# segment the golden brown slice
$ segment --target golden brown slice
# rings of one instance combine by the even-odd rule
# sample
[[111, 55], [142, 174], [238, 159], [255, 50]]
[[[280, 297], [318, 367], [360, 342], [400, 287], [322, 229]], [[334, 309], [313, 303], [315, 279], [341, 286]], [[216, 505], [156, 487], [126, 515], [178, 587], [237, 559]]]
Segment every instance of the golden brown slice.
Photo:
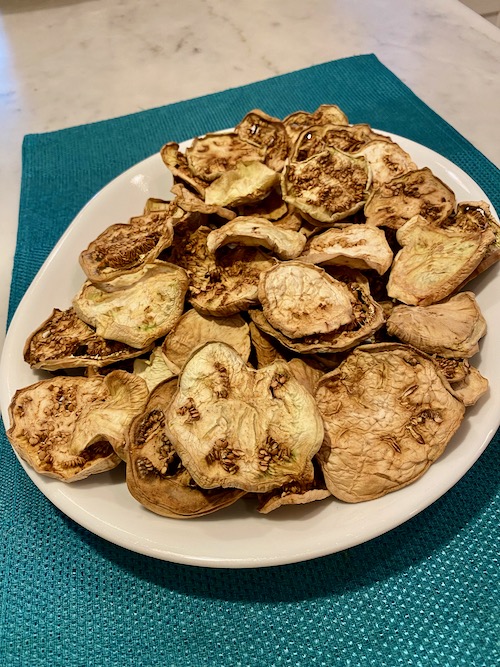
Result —
[[173, 448], [166, 431], [166, 413], [177, 388], [176, 379], [163, 382], [152, 392], [143, 412], [135, 418], [129, 429], [127, 437], [127, 486], [132, 496], [146, 508], [160, 515], [172, 518], [188, 518], [202, 516], [229, 506], [245, 494], [244, 490], [224, 489], [205, 490], [196, 485]]
[[358, 271], [336, 267], [329, 267], [328, 271], [335, 279], [344, 283], [351, 293], [353, 300], [353, 321], [335, 331], [322, 334], [316, 334], [299, 338], [290, 338], [271, 325], [261, 310], [253, 309], [249, 310], [249, 314], [252, 320], [262, 332], [273, 337], [285, 347], [297, 353], [304, 354], [318, 353], [322, 355], [332, 353], [344, 352], [367, 340], [384, 325], [385, 319], [383, 308], [371, 297], [368, 280]]
[[187, 212], [196, 212], [205, 215], [216, 215], [227, 220], [231, 220], [237, 216], [235, 212], [221, 206], [214, 204], [208, 204], [202, 199], [191, 191], [182, 183], [178, 183], [171, 187], [171, 191], [176, 197], [175, 202], [180, 208]]
[[500, 258], [500, 225], [497, 219], [494, 218], [489, 205], [483, 201], [461, 202], [457, 207], [456, 215], [454, 219], [456, 223], [465, 228], [486, 230], [488, 228], [493, 233], [494, 237], [480, 263], [468, 277], [466, 282], [471, 280], [497, 262]]
[[70, 453], [79, 456], [91, 445], [97, 442], [108, 441], [116, 452], [121, 459], [126, 460], [125, 449], [125, 437], [131, 422], [135, 416], [143, 410], [149, 394], [146, 382], [138, 376], [122, 370], [115, 370], [105, 376], [103, 381], [106, 392], [104, 400], [96, 401], [84, 406], [81, 411], [70, 439], [69, 446]]
[[207, 238], [212, 229], [204, 226], [191, 233], [177, 236], [172, 247], [172, 261], [181, 266], [188, 272], [190, 278], [189, 301], [202, 314], [220, 317], [234, 314], [258, 303], [257, 291], [260, 274], [275, 264], [276, 260], [255, 248], [239, 247], [233, 248], [225, 247], [220, 249], [215, 257], [207, 248]]
[[179, 145], [174, 142], [169, 142], [163, 146], [160, 153], [163, 161], [172, 174], [175, 182], [181, 181], [190, 187], [196, 192], [203, 197], [208, 183], [207, 181], [195, 175], [190, 168], [186, 157], [179, 149]]
[[278, 360], [284, 360], [283, 354], [278, 350], [277, 343], [275, 338], [266, 334], [257, 327], [253, 321], [249, 325], [250, 337], [256, 360], [256, 367], [261, 368], [270, 364]]
[[456, 290], [470, 275], [482, 260], [494, 238], [494, 233], [489, 227], [483, 230], [475, 228], [471, 229], [455, 223], [454, 217], [439, 226], [431, 225], [418, 214], [397, 230], [397, 239], [402, 247], [394, 259], [387, 286], [388, 295], [409, 305], [429, 305], [445, 298]]
[[205, 203], [210, 206], [233, 207], [260, 201], [270, 193], [279, 181], [279, 174], [271, 169], [261, 162], [257, 161], [240, 161], [232, 168], [227, 170], [210, 184], [205, 193]]
[[289, 152], [289, 142], [285, 127], [282, 121], [267, 114], [261, 110], [255, 109], [245, 115], [241, 122], [235, 127], [235, 131], [239, 138], [251, 145], [264, 150], [264, 161], [267, 166], [277, 172], [282, 171]]
[[336, 105], [321, 105], [316, 111], [312, 113], [301, 111], [297, 111], [288, 115], [283, 121], [285, 127], [291, 142], [294, 143], [302, 132], [312, 126], [331, 124], [340, 125], [348, 125], [348, 119], [344, 112]]
[[317, 458], [321, 465], [327, 486], [334, 496], [347, 502], [358, 502], [374, 499], [401, 488], [418, 479], [441, 454], [461, 423], [465, 409], [463, 404], [452, 395], [449, 385], [428, 356], [408, 346], [397, 344], [382, 344], [370, 346], [360, 346], [349, 355], [339, 368], [326, 375], [319, 381], [316, 396], [317, 403], [325, 423], [325, 440]]
[[278, 227], [298, 232], [303, 222], [302, 217], [297, 209], [283, 201], [279, 187], [273, 189], [266, 198], [258, 202], [238, 207], [238, 215], [240, 216], [264, 218], [272, 222]]
[[270, 324], [288, 337], [297, 338], [336, 331], [340, 327], [353, 321], [353, 302], [349, 289], [341, 282], [334, 279], [321, 268], [298, 261], [291, 261], [278, 264], [261, 275], [258, 292], [264, 315]]
[[137, 349], [123, 343], [106, 339], [97, 335], [94, 329], [80, 319], [72, 307], [64, 311], [55, 308], [51, 315], [30, 335], [25, 344], [24, 351], [24, 359], [32, 368], [52, 371], [72, 368], [101, 367], [138, 356], [148, 351], [149, 346], [142, 349]]
[[188, 286], [188, 278], [186, 273], [181, 267], [158, 260], [147, 266], [147, 272], [136, 282], [129, 287], [111, 292], [106, 292], [87, 281], [73, 300], [73, 307], [80, 318], [95, 328], [98, 334], [108, 339], [121, 341], [133, 347], [142, 348], [146, 347], [170, 331], [182, 314], [184, 306], [184, 299]]
[[292, 505], [307, 504], [330, 497], [331, 495], [326, 486], [320, 466], [313, 460], [315, 474], [313, 480], [309, 482], [292, 481], [282, 486], [267, 493], [259, 495], [259, 503], [257, 509], [261, 514], [267, 514], [285, 505]]
[[420, 215], [429, 222], [437, 225], [453, 213], [456, 203], [455, 195], [449, 187], [433, 174], [429, 168], [410, 171], [374, 188], [365, 205], [364, 210], [367, 225], [382, 226], [397, 229], [415, 215]]
[[469, 366], [467, 374], [462, 380], [451, 383], [454, 395], [462, 401], [466, 407], [474, 405], [482, 396], [486, 394], [489, 388], [489, 382], [475, 367]]
[[304, 357], [294, 357], [288, 361], [288, 365], [295, 378], [308, 391], [313, 395], [315, 394], [316, 386], [319, 379], [323, 376], [324, 372], [313, 365]]
[[246, 362], [250, 355], [250, 337], [248, 323], [238, 314], [226, 317], [216, 317], [201, 315], [194, 308], [184, 314], [165, 338], [161, 349], [166, 358], [175, 365], [179, 370], [184, 364], [195, 349], [208, 342], [213, 341], [223, 342], [233, 347]]
[[347, 125], [328, 124], [309, 127], [302, 132], [298, 137], [293, 147], [293, 160], [302, 161], [330, 147], [346, 153], [356, 153], [369, 142], [375, 139], [390, 142], [389, 138], [375, 132], [367, 124]]
[[167, 414], [168, 433], [185, 466], [199, 485], [205, 488], [238, 488], [251, 492], [263, 493], [292, 480], [311, 480], [314, 474], [312, 460], [323, 440], [323, 425], [312, 396], [295, 380], [286, 363], [278, 362], [256, 371], [248, 367], [234, 349], [223, 343], [208, 343], [194, 353], [185, 365], [179, 379], [179, 387]]
[[440, 303], [428, 306], [415, 306], [399, 305], [395, 307], [387, 321], [387, 330], [390, 335], [398, 338], [403, 342], [413, 346], [425, 352], [442, 356], [462, 359], [471, 357], [479, 351], [479, 340], [486, 334], [486, 323], [472, 292], [462, 292]]
[[364, 157], [369, 164], [372, 180], [372, 188], [377, 188], [382, 184], [392, 180], [394, 178], [417, 168], [416, 164], [412, 160], [410, 155], [396, 143], [392, 141], [382, 140], [376, 139], [369, 142], [362, 147], [355, 155], [358, 157]]
[[111, 225], [94, 240], [89, 245], [80, 255], [80, 264], [88, 279], [94, 283], [109, 282], [124, 274], [133, 273], [143, 266], [155, 260], [163, 250], [171, 245], [173, 238], [172, 216], [164, 213], [153, 213], [148, 215], [134, 218], [128, 223]]
[[393, 259], [393, 254], [383, 231], [363, 224], [347, 224], [343, 226], [332, 228], [312, 238], [303, 254], [299, 257], [300, 261], [316, 264], [346, 266], [359, 270], [373, 269], [382, 276], [390, 267]]
[[90, 475], [107, 471], [114, 468], [120, 463], [120, 459], [109, 442], [102, 441], [93, 443], [76, 455], [70, 451], [70, 444], [78, 419], [87, 406], [106, 400], [109, 394], [103, 377], [88, 378], [80, 377], [59, 376], [43, 380], [16, 392], [9, 407], [10, 427], [6, 434], [18, 455], [39, 473], [68, 482], [84, 479]]
[[258, 161], [262, 162], [265, 157], [265, 149], [250, 144], [240, 139], [234, 131], [230, 133], [210, 133], [195, 139], [185, 152], [186, 159], [192, 174], [196, 177], [209, 182], [213, 181], [229, 170], [233, 169], [240, 161]]
[[370, 174], [365, 157], [353, 157], [331, 148], [300, 162], [291, 162], [286, 166], [282, 175], [281, 184], [283, 199], [292, 205], [296, 206], [309, 221], [316, 225], [329, 226], [353, 214], [364, 206], [371, 180]]
[[293, 259], [299, 256], [303, 250], [307, 240], [304, 235], [298, 232], [281, 228], [274, 223], [262, 218], [240, 216], [212, 231], [207, 237], [207, 246], [210, 252], [214, 253], [218, 248], [230, 244], [236, 244], [246, 246], [261, 246], [270, 250], [279, 258], [285, 260]]

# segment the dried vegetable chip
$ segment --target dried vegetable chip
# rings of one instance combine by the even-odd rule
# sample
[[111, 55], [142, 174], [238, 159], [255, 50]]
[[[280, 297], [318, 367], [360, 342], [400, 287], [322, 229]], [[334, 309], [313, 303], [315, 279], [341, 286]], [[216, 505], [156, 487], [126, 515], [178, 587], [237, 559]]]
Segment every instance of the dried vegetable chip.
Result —
[[232, 132], [227, 134], [213, 133], [194, 139], [190, 147], [186, 149], [186, 157], [189, 168], [194, 176], [208, 182], [214, 181], [226, 172], [231, 170], [243, 161], [250, 162], [257, 161], [261, 162], [265, 156], [265, 150], [250, 144], [240, 139], [236, 133]]
[[235, 132], [243, 141], [260, 149], [264, 149], [264, 161], [266, 165], [276, 172], [282, 171], [289, 152], [289, 141], [285, 126], [282, 121], [269, 115], [258, 109], [254, 109], [247, 114], [235, 128]]
[[279, 181], [279, 174], [259, 161], [240, 161], [233, 168], [228, 170], [210, 184], [205, 191], [205, 204], [214, 206], [235, 207], [259, 201], [267, 196]]
[[161, 346], [158, 346], [153, 349], [149, 358], [135, 359], [133, 366], [133, 373], [141, 378], [145, 381], [149, 391], [152, 392], [155, 387], [162, 382], [178, 375], [178, 368], [164, 356]]
[[415, 163], [411, 160], [411, 156], [396, 143], [392, 141], [380, 140], [372, 140], [363, 146], [355, 155], [364, 157], [369, 165], [373, 187], [378, 187], [382, 184], [392, 180], [396, 177], [416, 169]]

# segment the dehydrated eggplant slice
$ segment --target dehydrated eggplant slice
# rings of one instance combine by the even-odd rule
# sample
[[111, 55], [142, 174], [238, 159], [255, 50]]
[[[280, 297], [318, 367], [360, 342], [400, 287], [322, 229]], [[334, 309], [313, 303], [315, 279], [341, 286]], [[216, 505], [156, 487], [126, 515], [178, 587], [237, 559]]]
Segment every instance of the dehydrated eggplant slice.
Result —
[[115, 452], [121, 459], [126, 460], [125, 447], [126, 434], [133, 418], [142, 411], [148, 398], [149, 392], [145, 381], [138, 376], [122, 370], [115, 370], [103, 377], [103, 381], [106, 392], [104, 400], [95, 401], [84, 406], [81, 411], [70, 439], [69, 446], [70, 453], [79, 456], [91, 445], [97, 442], [107, 441], [111, 444]]
[[297, 381], [314, 396], [317, 383], [324, 373], [316, 367], [307, 362], [305, 358], [299, 357], [294, 357], [288, 361], [289, 367]]
[[353, 214], [364, 206], [371, 180], [370, 174], [365, 157], [353, 157], [334, 149], [330, 148], [301, 162], [291, 162], [285, 167], [281, 181], [283, 199], [298, 208], [309, 221], [316, 225], [328, 226]]
[[260, 494], [257, 511], [263, 514], [267, 514], [285, 505], [298, 505], [306, 504], [331, 497], [331, 493], [326, 487], [323, 474], [319, 465], [316, 461], [313, 461], [315, 474], [313, 479], [310, 483], [302, 482], [290, 482], [265, 494]]
[[279, 174], [271, 169], [261, 162], [257, 161], [240, 161], [233, 168], [228, 170], [210, 184], [205, 193], [205, 204], [210, 205], [235, 207], [263, 200], [279, 182]]
[[464, 413], [464, 405], [452, 395], [449, 384], [439, 373], [433, 362], [427, 355], [408, 346], [397, 344], [382, 344], [357, 347], [337, 369], [326, 375], [319, 381], [316, 396], [317, 403], [325, 423], [325, 441], [317, 456], [323, 471], [327, 487], [335, 497], [348, 502], [358, 502], [374, 499], [401, 488], [418, 479], [441, 454], [461, 423]]
[[292, 160], [302, 161], [330, 147], [346, 153], [356, 153], [365, 145], [369, 142], [375, 139], [390, 142], [390, 139], [373, 131], [368, 124], [348, 125], [342, 125], [330, 124], [328, 125], [320, 125], [306, 128], [298, 137], [293, 148]]
[[120, 341], [137, 348], [144, 348], [160, 337], [166, 334], [175, 324], [183, 312], [185, 295], [188, 287], [188, 278], [186, 272], [179, 266], [157, 260], [148, 266], [145, 274], [128, 288], [111, 292], [106, 292], [87, 281], [73, 300], [73, 306], [78, 316], [90, 325], [96, 328], [97, 334], [109, 339]]
[[163, 161], [170, 171], [175, 181], [181, 181], [191, 187], [196, 192], [203, 197], [208, 183], [194, 174], [191, 170], [185, 155], [179, 149], [179, 145], [173, 141], [163, 146], [160, 152]]
[[258, 303], [257, 291], [260, 274], [272, 266], [277, 260], [266, 255], [257, 248], [238, 247], [234, 248], [225, 247], [220, 249], [216, 256], [209, 252], [207, 246], [207, 238], [211, 229], [204, 226], [198, 228], [194, 233], [177, 236], [172, 247], [172, 261], [185, 268], [190, 277], [189, 302], [201, 313], [218, 317], [232, 315]]
[[153, 350], [149, 358], [145, 359], [135, 359], [133, 366], [133, 373], [139, 376], [145, 381], [149, 391], [152, 392], [155, 387], [162, 382], [178, 375], [178, 367], [167, 359], [163, 353], [161, 347], [157, 346]]
[[489, 227], [484, 230], [462, 228], [451, 219], [448, 224], [439, 226], [430, 225], [425, 219], [417, 215], [397, 230], [397, 239], [402, 248], [395, 257], [388, 280], [387, 289], [388, 295], [409, 305], [429, 305], [443, 299], [454, 292], [481, 262], [494, 238], [494, 234]]
[[466, 375], [462, 380], [456, 382], [452, 382], [451, 385], [454, 395], [467, 407], [474, 405], [489, 389], [489, 382], [475, 367], [470, 366]]
[[166, 413], [177, 388], [177, 380], [167, 380], [156, 387], [152, 393], [144, 410], [131, 424], [127, 437], [127, 455], [128, 459], [126, 479], [128, 489], [132, 496], [146, 508], [160, 515], [172, 518], [188, 518], [202, 516], [229, 506], [245, 494], [243, 490], [229, 489], [203, 490], [196, 484], [182, 464], [166, 433]]
[[195, 349], [209, 341], [220, 341], [232, 346], [246, 362], [249, 358], [251, 350], [249, 329], [248, 325], [239, 313], [229, 317], [214, 317], [201, 315], [193, 308], [184, 314], [166, 337], [162, 345], [162, 351], [167, 359], [180, 369]]
[[262, 162], [265, 156], [265, 150], [241, 140], [235, 132], [229, 133], [210, 133], [194, 139], [191, 145], [186, 150], [185, 155], [190, 169], [193, 175], [206, 181], [214, 181], [227, 171], [232, 169], [241, 161], [257, 161]]
[[272, 326], [278, 329], [287, 337], [296, 338], [335, 331], [353, 320], [353, 302], [349, 289], [342, 283], [334, 279], [319, 267], [295, 261], [278, 264], [261, 275], [258, 294], [265, 316]]
[[303, 254], [299, 257], [300, 261], [308, 262], [316, 264], [327, 264], [345, 266], [362, 270], [373, 269], [382, 276], [390, 267], [393, 259], [393, 254], [383, 231], [363, 224], [355, 225], [351, 224], [336, 228], [332, 228], [312, 238]]
[[471, 357], [479, 351], [479, 340], [486, 334], [486, 323], [472, 292], [462, 292], [440, 303], [428, 306], [417, 306], [399, 305], [395, 307], [387, 321], [387, 330], [389, 335], [397, 337], [402, 341], [430, 354], [462, 359]]
[[274, 223], [262, 218], [240, 216], [214, 230], [207, 236], [207, 246], [210, 252], [214, 253], [218, 248], [230, 244], [235, 244], [247, 246], [262, 246], [270, 250], [280, 259], [289, 260], [299, 256], [303, 250], [306, 243], [306, 237], [298, 232], [277, 227]]
[[134, 348], [120, 342], [108, 340], [96, 334], [95, 330], [80, 319], [72, 308], [63, 311], [55, 308], [52, 313], [27, 340], [24, 349], [24, 359], [32, 368], [53, 371], [63, 369], [86, 367], [101, 367], [136, 357], [148, 351], [149, 346], [142, 349]]
[[133, 273], [143, 266], [155, 260], [163, 250], [171, 245], [173, 238], [172, 216], [165, 213], [153, 213], [148, 215], [134, 218], [128, 223], [111, 225], [94, 240], [89, 245], [80, 255], [80, 264], [88, 279], [94, 283], [109, 282], [124, 274]]
[[253, 349], [255, 353], [256, 363], [256, 368], [261, 368], [270, 364], [277, 360], [284, 360], [283, 354], [278, 349], [276, 344], [277, 342], [275, 338], [266, 334], [257, 327], [253, 321], [249, 325], [250, 336]]
[[412, 161], [411, 156], [395, 142], [383, 140], [372, 140], [366, 144], [356, 153], [356, 157], [364, 157], [368, 162], [370, 169], [372, 181], [372, 187], [376, 188], [400, 175], [401, 175], [417, 168], [416, 164]]
[[278, 362], [256, 371], [249, 368], [233, 348], [223, 343], [209, 343], [196, 351], [186, 363], [180, 376], [178, 390], [166, 416], [170, 439], [188, 471], [199, 485], [205, 488], [240, 488], [245, 491], [262, 493], [293, 480], [312, 480], [313, 472], [312, 458], [319, 448], [323, 437], [323, 425], [312, 396], [297, 382], [284, 362]]
[[479, 264], [468, 277], [466, 282], [471, 280], [497, 262], [500, 258], [500, 225], [497, 220], [493, 217], [489, 205], [483, 201], [472, 201], [470, 202], [462, 202], [457, 206], [457, 210], [454, 219], [455, 223], [462, 227], [466, 228], [482, 230], [489, 228], [494, 236], [483, 258]]
[[245, 115], [241, 122], [235, 127], [235, 131], [239, 138], [248, 143], [260, 149], [264, 149], [265, 153], [264, 161], [266, 165], [275, 171], [280, 172], [283, 168], [289, 152], [289, 142], [285, 127], [281, 120], [273, 117], [258, 109], [254, 109]]
[[79, 416], [88, 405], [105, 400], [107, 396], [107, 390], [103, 378], [99, 377], [90, 378], [62, 376], [43, 380], [16, 392], [9, 407], [10, 426], [7, 435], [16, 452], [39, 473], [68, 482], [84, 479], [90, 475], [107, 471], [116, 467], [121, 462], [109, 442], [96, 442], [77, 455], [70, 451], [69, 446]]
[[287, 132], [291, 142], [294, 143], [302, 132], [308, 128], [313, 126], [330, 124], [341, 125], [348, 125], [348, 119], [344, 112], [336, 105], [321, 105], [315, 112], [311, 113], [301, 111], [297, 111], [287, 116], [283, 121]]
[[175, 202], [180, 208], [187, 212], [196, 212], [205, 215], [216, 215], [227, 220], [231, 220], [237, 216], [235, 212], [221, 206], [214, 204], [207, 204], [195, 194], [181, 183], [178, 183], [171, 187], [171, 191], [176, 197]]
[[428, 167], [422, 169], [410, 171], [374, 188], [365, 205], [364, 210], [366, 218], [366, 224], [397, 229], [411, 218], [418, 214], [430, 222], [437, 225], [453, 213], [456, 205], [455, 195], [449, 187], [433, 174]]
[[359, 272], [348, 269], [340, 270], [329, 266], [329, 272], [333, 273], [334, 278], [345, 283], [351, 292], [354, 301], [353, 310], [354, 319], [352, 323], [342, 327], [336, 331], [294, 339], [286, 336], [280, 331], [272, 327], [261, 310], [250, 309], [249, 314], [252, 320], [261, 331], [274, 338], [286, 348], [302, 354], [319, 353], [321, 354], [343, 352], [352, 348], [369, 338], [382, 327], [385, 321], [384, 311], [380, 305], [371, 298], [368, 280]]

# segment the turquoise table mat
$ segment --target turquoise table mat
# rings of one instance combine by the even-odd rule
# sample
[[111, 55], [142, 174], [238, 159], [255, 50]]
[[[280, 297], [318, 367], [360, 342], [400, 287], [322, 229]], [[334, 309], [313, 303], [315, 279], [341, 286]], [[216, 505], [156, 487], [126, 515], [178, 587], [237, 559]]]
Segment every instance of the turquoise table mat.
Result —
[[[500, 630], [498, 549], [500, 530], [498, 433], [477, 463], [455, 487], [425, 511], [386, 535], [344, 552], [298, 564], [264, 569], [218, 570], [190, 567], [159, 561], [127, 551], [89, 533], [54, 508], [30, 481], [15, 458], [2, 428], [0, 446], [2, 467], [0, 569], [1, 574], [0, 665], [7, 667], [128, 667], [136, 666], [193, 667], [376, 667], [456, 665], [489, 667], [500, 663]], [[444, 155], [472, 175], [500, 211], [500, 171], [428, 107], [371, 54], [331, 62], [231, 90], [119, 118], [25, 138], [18, 238], [13, 274], [9, 318], [55, 242], [89, 198], [122, 171], [159, 150], [166, 141], [180, 141], [205, 132], [233, 126], [252, 108], [258, 107], [280, 118], [297, 109], [313, 110], [323, 103], [337, 103], [353, 122], [369, 122], [372, 126], [406, 136]]]

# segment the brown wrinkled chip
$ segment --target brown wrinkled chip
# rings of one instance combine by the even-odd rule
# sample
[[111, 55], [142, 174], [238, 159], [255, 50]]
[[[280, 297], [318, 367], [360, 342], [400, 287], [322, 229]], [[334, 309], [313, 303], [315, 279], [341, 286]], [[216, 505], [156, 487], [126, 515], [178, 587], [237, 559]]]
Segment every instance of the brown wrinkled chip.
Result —
[[278, 264], [261, 275], [258, 294], [266, 319], [286, 336], [296, 338], [335, 331], [353, 320], [353, 305], [349, 289], [341, 282], [334, 279], [321, 268], [296, 261]]
[[107, 471], [114, 468], [120, 463], [120, 459], [109, 442], [103, 441], [94, 442], [78, 454], [74, 454], [70, 449], [70, 444], [78, 419], [87, 406], [107, 399], [108, 393], [103, 377], [92, 378], [60, 376], [43, 380], [16, 392], [9, 407], [10, 426], [7, 435], [16, 452], [39, 473], [68, 482], [84, 479], [90, 475]]
[[188, 285], [187, 275], [182, 268], [169, 263], [157, 261], [147, 266], [147, 273], [129, 287], [111, 292], [106, 292], [87, 281], [73, 300], [73, 306], [78, 316], [96, 329], [97, 333], [105, 338], [120, 341], [133, 347], [144, 348], [169, 331], [181, 316], [184, 306], [184, 298]]
[[191, 191], [183, 183], [178, 183], [171, 187], [171, 192], [176, 196], [175, 203], [182, 209], [187, 212], [195, 212], [207, 215], [217, 215], [230, 221], [237, 216], [235, 212], [221, 206], [214, 204], [208, 204], [202, 199]]
[[424, 354], [408, 346], [395, 343], [357, 347], [337, 369], [326, 375], [319, 381], [316, 398], [325, 426], [325, 441], [317, 457], [323, 471], [327, 487], [335, 497], [348, 502], [360, 502], [376, 498], [403, 487], [418, 479], [441, 454], [461, 423], [464, 413], [464, 405], [452, 395], [449, 384], [439, 373], [432, 360]]
[[235, 128], [235, 132], [243, 141], [260, 149], [264, 149], [264, 161], [267, 166], [277, 172], [282, 171], [289, 152], [289, 142], [285, 127], [282, 121], [276, 118], [270, 116], [261, 110], [255, 109], [245, 115], [245, 116]]
[[315, 112], [310, 113], [302, 111], [297, 111], [288, 115], [283, 122], [290, 139], [293, 144], [303, 131], [312, 126], [329, 124], [342, 125], [348, 125], [348, 119], [344, 112], [336, 105], [321, 105]]
[[298, 232], [281, 228], [264, 218], [239, 216], [233, 220], [214, 230], [207, 236], [207, 246], [210, 252], [214, 253], [218, 248], [230, 244], [236, 244], [246, 246], [262, 246], [270, 250], [279, 258], [285, 260], [296, 258], [301, 254], [306, 243], [306, 237]]
[[152, 392], [155, 387], [162, 382], [173, 377], [177, 376], [178, 372], [177, 366], [168, 360], [163, 353], [161, 346], [156, 346], [153, 350], [148, 358], [135, 359], [133, 366], [133, 373], [141, 378], [145, 381], [149, 391]]
[[257, 327], [252, 320], [249, 325], [252, 347], [255, 353], [256, 365], [257, 368], [261, 368], [270, 364], [277, 360], [285, 360], [282, 353], [278, 350], [276, 338], [266, 334]]
[[95, 330], [80, 319], [72, 307], [66, 310], [54, 309], [51, 315], [27, 339], [24, 349], [24, 359], [32, 368], [53, 371], [62, 369], [94, 367], [101, 367], [136, 357], [148, 351], [149, 347], [138, 349], [117, 341], [108, 340], [96, 334]]
[[397, 229], [415, 215], [420, 215], [431, 223], [438, 224], [453, 213], [456, 203], [455, 195], [449, 187], [433, 174], [429, 167], [417, 170], [413, 170], [392, 179], [374, 188], [365, 205], [364, 210], [367, 225], [380, 226]]
[[205, 192], [205, 204], [210, 205], [235, 207], [245, 204], [261, 201], [272, 191], [279, 181], [279, 174], [271, 169], [261, 162], [257, 161], [240, 161], [233, 168], [226, 171], [219, 177], [212, 182]]
[[160, 152], [163, 161], [170, 171], [175, 181], [181, 181], [190, 187], [203, 197], [207, 186], [208, 182], [197, 176], [191, 171], [186, 157], [179, 149], [179, 145], [174, 142], [169, 142], [163, 146]]
[[453, 293], [481, 262], [494, 238], [494, 233], [489, 227], [483, 230], [455, 224], [454, 217], [439, 226], [430, 225], [422, 216], [417, 215], [397, 230], [397, 239], [402, 247], [394, 259], [387, 286], [388, 295], [409, 305], [429, 305], [443, 299]]
[[187, 471], [169, 439], [166, 428], [168, 408], [177, 389], [177, 379], [164, 381], [157, 386], [150, 396], [144, 411], [134, 419], [127, 434], [127, 450], [128, 460], [126, 482], [131, 495], [146, 508], [160, 515], [172, 518], [189, 518], [203, 516], [229, 506], [245, 494], [243, 490], [229, 489], [202, 489], [196, 484]]
[[412, 160], [410, 155], [396, 143], [391, 141], [375, 139], [366, 144], [356, 153], [356, 157], [365, 157], [370, 169], [372, 182], [372, 187], [376, 188], [400, 175], [416, 169], [416, 165]]
[[486, 394], [489, 388], [489, 382], [475, 367], [470, 366], [466, 375], [463, 379], [456, 382], [452, 382], [451, 385], [454, 395], [467, 407], [474, 405], [482, 396]]
[[312, 502], [325, 499], [331, 496], [330, 492], [326, 487], [322, 471], [319, 465], [314, 460], [314, 479], [310, 482], [292, 481], [284, 485], [265, 494], [259, 494], [259, 503], [257, 509], [261, 514], [267, 514], [285, 505], [299, 505], [308, 504]]
[[196, 351], [186, 363], [179, 377], [178, 390], [167, 414], [168, 431], [172, 444], [195, 481], [204, 488], [238, 488], [251, 492], [265, 492], [292, 480], [311, 480], [314, 474], [312, 458], [319, 448], [323, 437], [323, 425], [312, 396], [296, 381], [285, 363], [278, 361], [259, 370], [250, 369], [232, 347], [222, 343], [208, 343]]
[[186, 149], [185, 154], [189, 168], [194, 176], [208, 182], [214, 181], [227, 171], [233, 169], [241, 161], [263, 161], [265, 154], [265, 150], [241, 140], [235, 132], [222, 134], [218, 133], [211, 133], [194, 139], [191, 145]]
[[440, 303], [428, 306], [415, 306], [399, 305], [394, 308], [387, 322], [387, 330], [390, 335], [398, 338], [404, 342], [430, 354], [436, 354], [444, 357], [469, 358], [479, 351], [479, 340], [486, 334], [486, 323], [472, 292], [462, 292]]
[[298, 136], [294, 145], [292, 158], [293, 160], [302, 161], [330, 147], [346, 153], [356, 153], [369, 142], [375, 139], [390, 142], [390, 139], [373, 131], [368, 124], [347, 125], [327, 124], [308, 127]]

